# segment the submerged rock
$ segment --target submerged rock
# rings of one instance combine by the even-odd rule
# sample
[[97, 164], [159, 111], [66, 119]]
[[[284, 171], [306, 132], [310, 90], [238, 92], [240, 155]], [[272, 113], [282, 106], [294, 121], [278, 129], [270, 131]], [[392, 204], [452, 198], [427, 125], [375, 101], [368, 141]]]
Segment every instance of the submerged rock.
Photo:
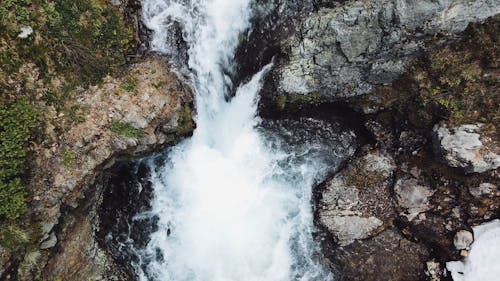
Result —
[[265, 137], [268, 138], [269, 142], [279, 146], [279, 150], [294, 154], [289, 157], [290, 165], [300, 165], [305, 161], [317, 168], [318, 178], [322, 178], [338, 169], [343, 162], [354, 154], [359, 144], [359, 137], [356, 133], [356, 128], [351, 128], [344, 126], [340, 120], [323, 120], [318, 118], [308, 117], [300, 117], [298, 118], [287, 118], [275, 120], [264, 120], [261, 129]]

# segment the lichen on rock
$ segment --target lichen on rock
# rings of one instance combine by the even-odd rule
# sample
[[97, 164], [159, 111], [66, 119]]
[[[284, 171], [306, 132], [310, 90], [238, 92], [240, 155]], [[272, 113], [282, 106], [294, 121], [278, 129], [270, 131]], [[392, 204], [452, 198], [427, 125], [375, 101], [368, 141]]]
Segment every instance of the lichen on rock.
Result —
[[434, 126], [434, 132], [435, 146], [438, 151], [438, 153], [442, 155], [445, 162], [452, 167], [462, 168], [468, 173], [478, 172], [479, 173], [500, 168], [500, 157], [499, 144], [497, 139], [483, 143], [481, 133], [480, 135], [482, 124], [470, 125], [463, 125], [459, 127], [449, 128], [444, 124]]

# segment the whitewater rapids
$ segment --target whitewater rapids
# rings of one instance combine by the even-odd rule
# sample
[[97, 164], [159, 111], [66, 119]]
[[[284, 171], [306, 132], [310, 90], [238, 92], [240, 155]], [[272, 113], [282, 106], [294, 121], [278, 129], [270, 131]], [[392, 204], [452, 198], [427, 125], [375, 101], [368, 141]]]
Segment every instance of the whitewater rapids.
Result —
[[[159, 217], [158, 230], [152, 234], [147, 247], [139, 252], [140, 260], [134, 264], [139, 280], [196, 281], [248, 281], [333, 280], [332, 275], [326, 271], [317, 259], [318, 247], [313, 238], [313, 217], [311, 203], [311, 186], [325, 175], [326, 168], [319, 158], [290, 162], [298, 152], [282, 151], [278, 139], [265, 138], [258, 128], [261, 120], [256, 116], [258, 97], [263, 78], [272, 67], [271, 62], [246, 83], [236, 87], [227, 74], [234, 71], [233, 57], [241, 33], [250, 31], [251, 0], [143, 0], [143, 21], [153, 32], [151, 44], [153, 50], [169, 55], [179, 52], [169, 42], [168, 38], [175, 36], [175, 26], [181, 26], [183, 39], [188, 47], [189, 67], [195, 94], [197, 128], [192, 137], [171, 149], [164, 166], [152, 169], [154, 196], [150, 216]], [[235, 88], [237, 94], [230, 100], [229, 91]]]

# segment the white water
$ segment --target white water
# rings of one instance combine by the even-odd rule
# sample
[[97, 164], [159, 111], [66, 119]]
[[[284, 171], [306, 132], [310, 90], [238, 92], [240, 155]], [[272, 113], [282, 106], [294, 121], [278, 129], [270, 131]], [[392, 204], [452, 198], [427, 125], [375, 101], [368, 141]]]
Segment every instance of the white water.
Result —
[[176, 20], [183, 28], [184, 39], [189, 47], [189, 61], [196, 98], [197, 112], [197, 127], [192, 138], [178, 145], [169, 153], [167, 163], [153, 174], [154, 195], [152, 213], [159, 217], [158, 231], [152, 234], [151, 240], [135, 268], [141, 280], [204, 281], [249, 281], [332, 280], [314, 258], [317, 248], [312, 238], [313, 222], [311, 203], [311, 187], [322, 169], [320, 161], [310, 161], [297, 165], [283, 165], [290, 154], [271, 148], [256, 128], [260, 121], [256, 116], [257, 102], [262, 78], [272, 66], [268, 65], [254, 76], [252, 80], [238, 88], [235, 97], [226, 102], [227, 91], [233, 86], [229, 77], [223, 73], [232, 71], [232, 59], [240, 33], [248, 30], [251, 14], [249, 0], [143, 0], [143, 17], [146, 25], [154, 31], [151, 48], [169, 55], [177, 51], [165, 43], [167, 38], [173, 35], [171, 27]]

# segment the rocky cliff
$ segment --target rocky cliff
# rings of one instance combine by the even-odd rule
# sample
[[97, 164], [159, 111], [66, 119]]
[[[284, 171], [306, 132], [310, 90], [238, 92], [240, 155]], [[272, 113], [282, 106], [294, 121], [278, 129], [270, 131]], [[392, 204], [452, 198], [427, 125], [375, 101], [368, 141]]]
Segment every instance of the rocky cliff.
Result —
[[[11, 224], [3, 231], [2, 236], [12, 235], [21, 245], [34, 243], [32, 247], [21, 249], [12, 248], [12, 256], [4, 262], [4, 278], [8, 280], [31, 280], [33, 272], [45, 266], [44, 275], [49, 280], [60, 278], [64, 280], [82, 280], [90, 278], [94, 280], [111, 280], [114, 275], [112, 260], [100, 248], [95, 240], [95, 233], [99, 228], [96, 210], [100, 205], [102, 189], [91, 189], [96, 178], [103, 170], [112, 165], [115, 159], [122, 157], [137, 157], [173, 144], [192, 130], [193, 126], [191, 115], [192, 98], [189, 86], [178, 79], [176, 75], [168, 71], [168, 66], [163, 59], [151, 57], [128, 67], [120, 78], [106, 77], [99, 86], [93, 86], [78, 93], [78, 107], [75, 113], [78, 123], [61, 128], [61, 124], [66, 117], [65, 114], [46, 112], [46, 137], [33, 152], [31, 163], [32, 167], [28, 182], [30, 190], [28, 199], [29, 205], [29, 225], [16, 226]], [[17, 272], [9, 273], [9, 265], [20, 268]], [[9, 249], [2, 248], [3, 255], [10, 253]]]
[[80, 0], [75, 7], [73, 1], [65, 1], [35, 4], [30, 1], [2, 2], [0, 8], [2, 35], [0, 45], [2, 95], [0, 99], [2, 143], [0, 199], [0, 280], [126, 280], [130, 277], [113, 260], [97, 241], [96, 234], [100, 228], [98, 210], [102, 201], [103, 186], [93, 182], [118, 159], [139, 157], [173, 144], [191, 133], [194, 126], [191, 115], [193, 105], [191, 89], [184, 79], [172, 71], [164, 58], [141, 55], [140, 38], [146, 36], [142, 33], [139, 17], [140, 3], [136, 1], [102, 1]]

